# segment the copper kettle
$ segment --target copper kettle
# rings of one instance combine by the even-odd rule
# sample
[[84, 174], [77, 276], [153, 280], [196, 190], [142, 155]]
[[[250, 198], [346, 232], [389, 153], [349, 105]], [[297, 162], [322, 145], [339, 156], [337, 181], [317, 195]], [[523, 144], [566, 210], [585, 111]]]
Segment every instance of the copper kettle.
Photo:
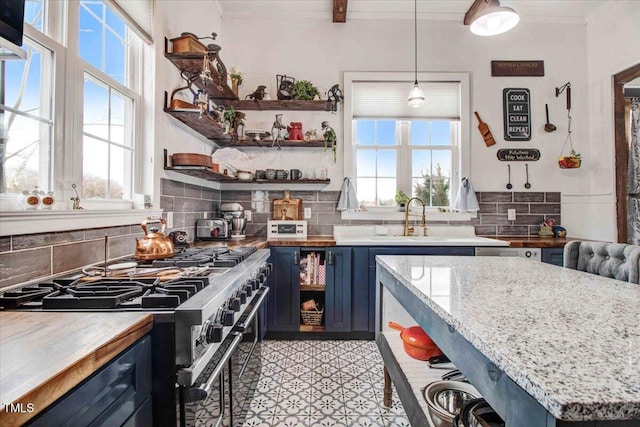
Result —
[[150, 227], [148, 233], [147, 228], [147, 222], [158, 222], [154, 219], [148, 218], [142, 222], [141, 226], [145, 234], [145, 237], [141, 239], [136, 239], [136, 244], [135, 257], [138, 259], [148, 260], [166, 258], [174, 256], [174, 245], [171, 239], [165, 236], [164, 232], [166, 228], [166, 221], [162, 217], [159, 222], [163, 225], [160, 231], [157, 227]]

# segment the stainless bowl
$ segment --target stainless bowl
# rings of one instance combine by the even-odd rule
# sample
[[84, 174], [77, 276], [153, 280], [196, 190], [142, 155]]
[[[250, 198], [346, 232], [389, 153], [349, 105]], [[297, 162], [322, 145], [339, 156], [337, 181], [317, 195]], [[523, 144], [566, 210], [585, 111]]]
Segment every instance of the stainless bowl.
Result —
[[436, 381], [423, 389], [423, 396], [427, 404], [430, 417], [435, 427], [451, 427], [455, 415], [459, 413], [463, 405], [468, 401], [475, 398], [481, 397], [480, 393], [470, 383], [455, 381]]

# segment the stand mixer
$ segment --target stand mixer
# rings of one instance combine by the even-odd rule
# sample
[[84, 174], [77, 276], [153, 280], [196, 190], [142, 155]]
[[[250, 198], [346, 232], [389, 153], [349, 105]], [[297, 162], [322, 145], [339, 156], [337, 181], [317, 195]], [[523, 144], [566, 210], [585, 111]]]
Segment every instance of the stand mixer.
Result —
[[231, 237], [233, 239], [240, 239], [245, 238], [246, 219], [244, 216], [244, 209], [242, 205], [238, 203], [224, 203], [220, 205], [220, 210], [223, 217], [230, 220], [232, 224]]

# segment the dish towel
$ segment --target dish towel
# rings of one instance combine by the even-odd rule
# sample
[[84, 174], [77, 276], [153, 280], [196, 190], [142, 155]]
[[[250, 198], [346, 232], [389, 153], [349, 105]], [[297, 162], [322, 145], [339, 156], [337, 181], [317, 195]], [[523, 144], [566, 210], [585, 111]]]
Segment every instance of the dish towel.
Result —
[[479, 210], [479, 206], [477, 198], [473, 187], [468, 178], [463, 178], [461, 182], [460, 188], [456, 198], [454, 206], [454, 210], [462, 212], [470, 212]]
[[339, 211], [358, 210], [359, 206], [356, 194], [355, 189], [349, 177], [345, 177], [342, 185], [340, 197], [338, 202], [337, 209]]

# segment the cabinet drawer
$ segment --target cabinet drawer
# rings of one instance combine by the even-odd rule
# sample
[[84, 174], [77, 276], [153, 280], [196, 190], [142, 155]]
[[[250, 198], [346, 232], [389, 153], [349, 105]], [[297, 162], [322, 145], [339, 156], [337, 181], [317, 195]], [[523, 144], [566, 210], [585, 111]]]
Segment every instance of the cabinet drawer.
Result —
[[33, 426], [71, 426], [75, 427], [84, 426], [108, 426], [124, 424], [145, 401], [149, 397], [151, 390], [151, 338], [147, 336], [135, 344], [52, 405], [28, 425]]

